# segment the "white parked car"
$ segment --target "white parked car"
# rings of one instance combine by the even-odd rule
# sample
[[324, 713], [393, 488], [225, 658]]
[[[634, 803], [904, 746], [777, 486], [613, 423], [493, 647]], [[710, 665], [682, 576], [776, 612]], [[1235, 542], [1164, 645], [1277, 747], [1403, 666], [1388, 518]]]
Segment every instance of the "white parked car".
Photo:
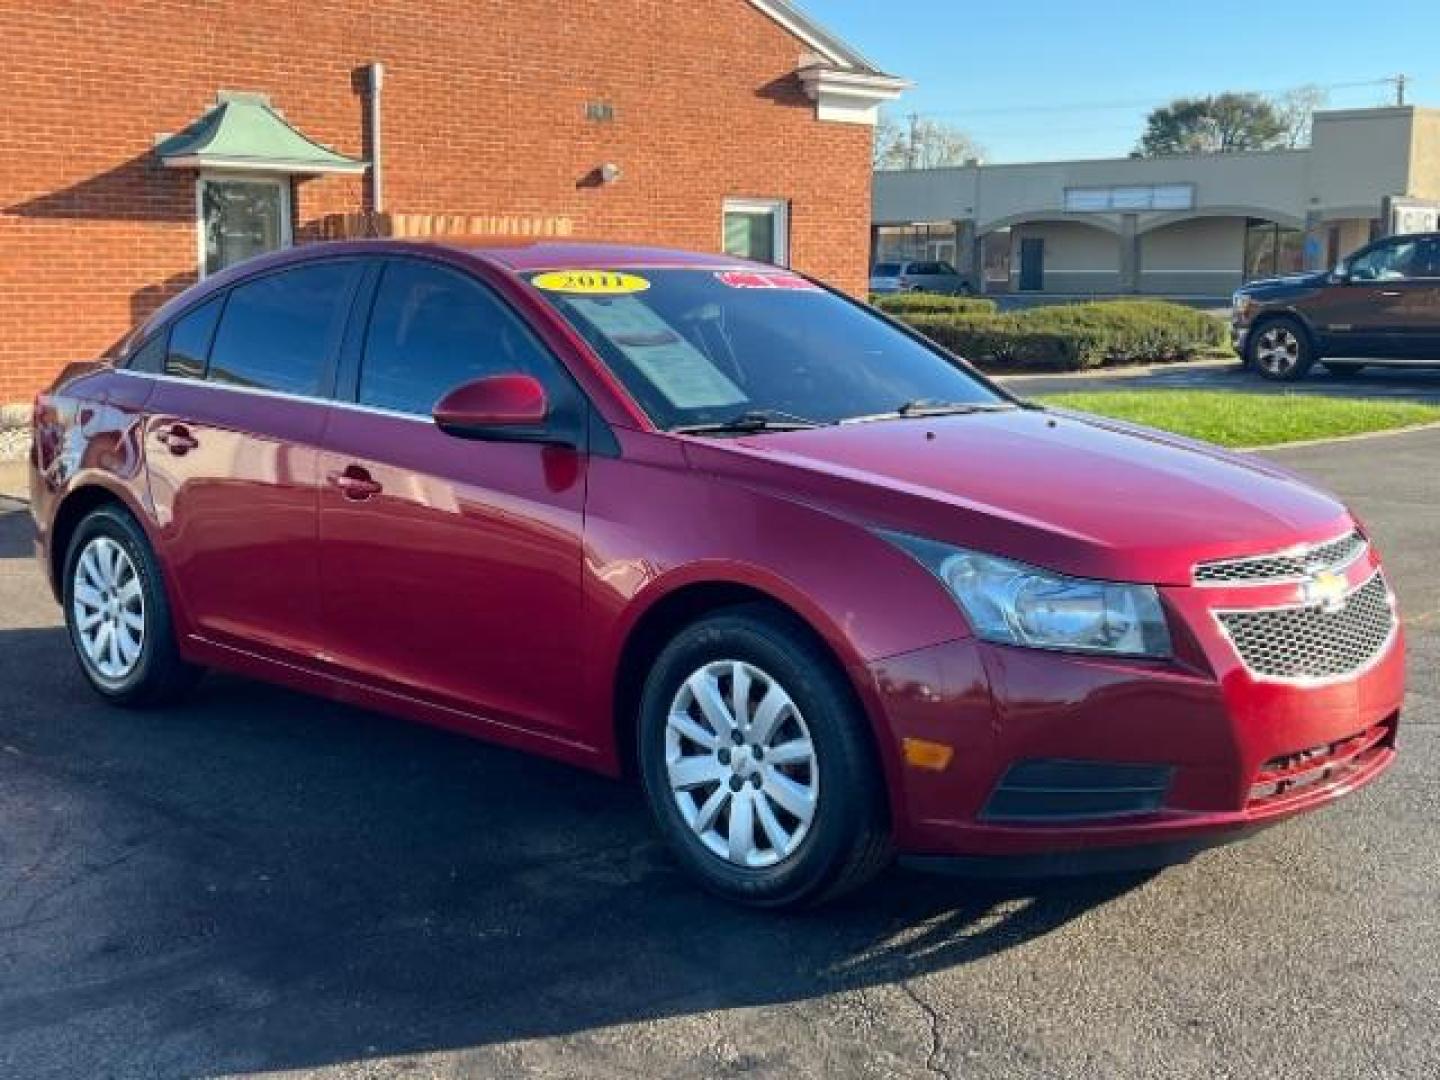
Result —
[[904, 292], [920, 292], [953, 295], [968, 295], [974, 292], [970, 282], [949, 263], [941, 261], [880, 262], [872, 267], [869, 286], [872, 294], [890, 294]]

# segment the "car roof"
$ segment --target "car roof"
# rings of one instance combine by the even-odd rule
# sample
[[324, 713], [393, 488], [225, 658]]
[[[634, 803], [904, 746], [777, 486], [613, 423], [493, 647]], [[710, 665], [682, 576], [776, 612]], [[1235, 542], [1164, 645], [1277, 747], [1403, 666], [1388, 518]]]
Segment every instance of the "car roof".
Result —
[[774, 272], [777, 267], [732, 256], [653, 246], [572, 240], [546, 240], [446, 237], [429, 239], [369, 239], [308, 242], [249, 259], [210, 276], [168, 301], [137, 327], [123, 342], [122, 352], [149, 333], [151, 329], [241, 279], [260, 272], [337, 256], [449, 252], [483, 261], [504, 272], [515, 274], [542, 270], [656, 268], [749, 269]]

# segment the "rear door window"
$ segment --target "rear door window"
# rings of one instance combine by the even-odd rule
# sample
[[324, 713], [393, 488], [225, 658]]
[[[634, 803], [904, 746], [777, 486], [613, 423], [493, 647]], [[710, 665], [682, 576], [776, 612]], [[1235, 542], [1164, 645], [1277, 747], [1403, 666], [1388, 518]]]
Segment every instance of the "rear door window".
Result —
[[440, 398], [463, 383], [497, 374], [523, 373], [537, 377], [555, 393], [557, 364], [505, 304], [480, 283], [457, 271], [421, 260], [399, 259], [387, 262], [372, 311], [359, 382], [359, 404], [415, 415], [429, 415]]
[[222, 297], [216, 297], [176, 320], [170, 332], [164, 367], [165, 374], [178, 377], [199, 379], [204, 377], [207, 358], [222, 305]]
[[160, 373], [164, 368], [168, 345], [168, 327], [153, 334], [127, 357], [123, 365], [126, 369], [136, 372], [153, 374]]
[[216, 383], [303, 396], [327, 395], [331, 361], [346, 320], [354, 286], [360, 270], [359, 262], [349, 260], [302, 265], [240, 284], [231, 291], [211, 351], [208, 378]]

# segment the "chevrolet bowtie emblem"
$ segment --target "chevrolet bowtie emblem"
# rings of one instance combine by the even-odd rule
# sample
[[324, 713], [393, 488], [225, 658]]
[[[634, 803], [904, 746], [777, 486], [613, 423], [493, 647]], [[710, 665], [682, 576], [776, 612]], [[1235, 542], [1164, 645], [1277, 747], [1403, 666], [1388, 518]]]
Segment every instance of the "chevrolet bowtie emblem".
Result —
[[1341, 610], [1345, 605], [1347, 582], [1345, 578], [1340, 575], [1327, 570], [1312, 572], [1301, 585], [1302, 599], [1306, 606], [1317, 607], [1324, 613], [1333, 614]]

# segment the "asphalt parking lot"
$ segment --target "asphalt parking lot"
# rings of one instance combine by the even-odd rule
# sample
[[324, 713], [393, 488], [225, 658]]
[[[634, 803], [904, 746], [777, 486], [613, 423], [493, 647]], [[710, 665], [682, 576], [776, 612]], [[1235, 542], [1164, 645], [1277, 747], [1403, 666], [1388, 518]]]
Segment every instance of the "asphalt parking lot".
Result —
[[893, 872], [843, 904], [799, 917], [741, 913], [692, 890], [654, 842], [636, 793], [613, 783], [446, 734], [230, 678], [211, 677], [187, 706], [148, 715], [113, 711], [94, 701], [69, 658], [57, 611], [29, 557], [29, 523], [19, 503], [0, 501], [0, 1076], [21, 1078], [194, 1076], [258, 1072], [329, 1076], [1240, 1077], [1436, 1077], [1440, 1072], [1440, 590], [1433, 557], [1440, 529], [1440, 430], [1274, 454], [1349, 498], [1377, 535], [1401, 598], [1410, 637], [1412, 685], [1399, 764], [1377, 785], [1330, 809], [1157, 875], [1031, 884], [979, 884]]

